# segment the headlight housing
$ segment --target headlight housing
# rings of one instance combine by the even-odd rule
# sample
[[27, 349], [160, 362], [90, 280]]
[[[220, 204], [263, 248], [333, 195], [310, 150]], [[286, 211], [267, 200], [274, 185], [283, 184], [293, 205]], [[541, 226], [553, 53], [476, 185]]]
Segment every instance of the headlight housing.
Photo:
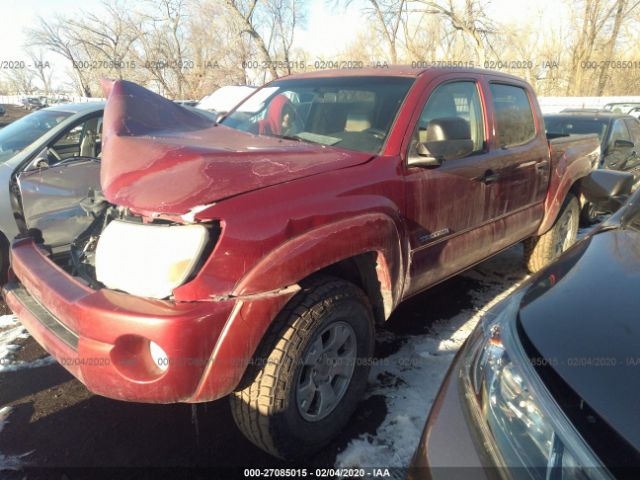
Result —
[[209, 238], [208, 229], [202, 225], [161, 225], [137, 223], [113, 219], [104, 230], [97, 244], [95, 260], [96, 278], [108, 288], [121, 290], [134, 295], [161, 299], [170, 296], [174, 288], [178, 287], [189, 278], [201, 257]]
[[465, 395], [465, 404], [475, 425], [480, 431], [484, 443], [497, 466], [506, 468], [512, 478], [557, 479], [580, 479], [611, 478], [601, 463], [569, 421], [551, 396], [536, 372], [517, 335], [516, 322], [521, 300], [527, 290], [520, 290], [489, 311], [470, 337], [463, 353], [460, 377]]

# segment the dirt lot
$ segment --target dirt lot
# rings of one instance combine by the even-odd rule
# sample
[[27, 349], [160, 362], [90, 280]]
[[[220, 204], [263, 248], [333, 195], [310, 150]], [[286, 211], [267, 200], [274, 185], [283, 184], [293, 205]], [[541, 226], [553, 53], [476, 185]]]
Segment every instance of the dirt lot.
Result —
[[[378, 335], [377, 360], [381, 363], [372, 370], [368, 397], [361, 404], [356, 414], [340, 437], [320, 453], [295, 465], [274, 459], [252, 445], [235, 428], [226, 399], [196, 406], [195, 411], [188, 405], [151, 405], [120, 402], [93, 395], [59, 365], [53, 362], [31, 338], [14, 341], [22, 345], [10, 362], [27, 362], [24, 368], [0, 373], [0, 406], [11, 407], [0, 411], [0, 465], [24, 469], [5, 473], [12, 478], [48, 478], [55, 472], [57, 478], [93, 478], [97, 475], [122, 478], [138, 477], [144, 470], [140, 467], [162, 467], [149, 473], [149, 478], [177, 473], [167, 467], [177, 467], [180, 474], [185, 475], [184, 468], [199, 467], [203, 478], [243, 478], [242, 468], [272, 467], [330, 468], [334, 466], [397, 467], [391, 475], [401, 478], [415, 448], [430, 406], [451, 360], [479, 317], [478, 311], [510, 290], [526, 276], [521, 264], [521, 248], [515, 247], [472, 270], [402, 304]], [[40, 366], [29, 363], [40, 357]]]
[[31, 112], [20, 107], [15, 105], [4, 105], [6, 112], [3, 116], [0, 116], [0, 128], [1, 128]]

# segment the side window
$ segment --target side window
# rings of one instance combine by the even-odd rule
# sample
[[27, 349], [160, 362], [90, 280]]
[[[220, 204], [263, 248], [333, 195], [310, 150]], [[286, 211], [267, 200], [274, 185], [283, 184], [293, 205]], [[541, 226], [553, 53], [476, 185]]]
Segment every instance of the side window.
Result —
[[609, 141], [609, 146], [612, 147], [616, 140], [622, 140], [631, 141], [629, 133], [623, 121], [624, 120], [615, 120], [612, 127], [612, 130]]
[[492, 83], [490, 86], [496, 121], [496, 126], [499, 143], [501, 147], [507, 147], [525, 144], [534, 138], [536, 133], [534, 117], [529, 98], [525, 89], [520, 87], [502, 84]]
[[84, 125], [84, 123], [76, 125], [68, 131], [67, 131], [65, 135], [57, 141], [54, 145], [56, 148], [61, 147], [67, 147], [75, 145], [79, 145]]
[[637, 120], [633, 120], [629, 119], [624, 121], [627, 125], [631, 138], [630, 140], [634, 142], [635, 143], [640, 143], [640, 124]]
[[423, 144], [434, 154], [448, 160], [456, 158], [461, 158], [485, 150], [484, 127], [484, 117], [477, 84], [472, 81], [458, 81], [444, 84], [436, 88], [427, 101], [419, 119], [414, 140], [414, 148], [418, 141]]
[[101, 147], [101, 133], [102, 117], [93, 117], [74, 125], [59, 139], [51, 146], [61, 160], [73, 157], [85, 157], [96, 158], [99, 156]]

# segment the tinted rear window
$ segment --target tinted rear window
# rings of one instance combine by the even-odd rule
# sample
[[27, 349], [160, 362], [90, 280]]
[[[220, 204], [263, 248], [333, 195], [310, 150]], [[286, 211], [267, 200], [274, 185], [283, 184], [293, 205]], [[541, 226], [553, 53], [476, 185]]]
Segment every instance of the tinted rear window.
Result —
[[604, 119], [578, 117], [565, 115], [559, 115], [557, 116], [545, 116], [544, 121], [546, 132], [552, 134], [597, 134], [601, 143], [608, 128], [608, 120]]
[[535, 122], [530, 102], [527, 93], [524, 88], [508, 85], [491, 83], [490, 87], [495, 112], [497, 133], [500, 145], [506, 147], [524, 144], [531, 140], [535, 137]]

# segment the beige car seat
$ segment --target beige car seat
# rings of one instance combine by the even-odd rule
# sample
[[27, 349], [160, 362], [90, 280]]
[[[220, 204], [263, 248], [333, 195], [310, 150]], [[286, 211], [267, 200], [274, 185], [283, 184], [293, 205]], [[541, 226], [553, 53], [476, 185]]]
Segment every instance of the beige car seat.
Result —
[[81, 143], [80, 148], [80, 156], [85, 157], [95, 158], [96, 140], [96, 136], [94, 131], [90, 129], [87, 129]]

